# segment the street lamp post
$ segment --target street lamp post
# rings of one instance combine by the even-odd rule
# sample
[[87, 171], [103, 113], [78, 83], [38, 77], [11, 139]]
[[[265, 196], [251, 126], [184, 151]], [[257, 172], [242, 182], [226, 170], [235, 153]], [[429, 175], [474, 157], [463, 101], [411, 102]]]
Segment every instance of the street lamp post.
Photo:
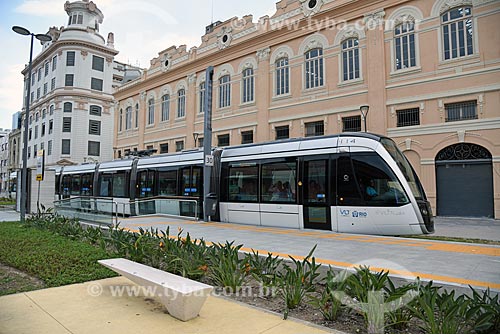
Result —
[[21, 222], [25, 223], [27, 196], [27, 170], [28, 126], [28, 121], [30, 105], [31, 84], [32, 68], [33, 44], [35, 38], [43, 42], [48, 42], [52, 40], [51, 36], [44, 34], [33, 34], [28, 29], [18, 26], [13, 26], [12, 30], [18, 34], [26, 36], [31, 35], [30, 52], [28, 71], [28, 75], [26, 81], [27, 87], [27, 91], [25, 107], [24, 127], [22, 161], [23, 161], [21, 189], [21, 211], [20, 216]]
[[369, 105], [364, 105], [360, 106], [360, 112], [361, 112], [364, 123], [364, 132], [367, 132], [367, 128], [366, 121], [367, 115], [369, 111]]

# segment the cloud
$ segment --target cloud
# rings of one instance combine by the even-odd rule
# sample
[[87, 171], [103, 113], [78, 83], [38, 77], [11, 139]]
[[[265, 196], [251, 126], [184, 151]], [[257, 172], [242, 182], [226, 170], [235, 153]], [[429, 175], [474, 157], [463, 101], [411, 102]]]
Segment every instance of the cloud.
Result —
[[64, 9], [61, 0], [26, 0], [21, 4], [14, 9], [15, 12], [28, 15], [45, 17], [48, 16], [60, 16]]
[[12, 64], [14, 65], [7, 66], [3, 68], [4, 74], [0, 78], [0, 101], [2, 101], [1, 112], [2, 124], [4, 128], [10, 121], [10, 116], [17, 111], [21, 110], [23, 102], [23, 81], [21, 72], [24, 68], [25, 64]]

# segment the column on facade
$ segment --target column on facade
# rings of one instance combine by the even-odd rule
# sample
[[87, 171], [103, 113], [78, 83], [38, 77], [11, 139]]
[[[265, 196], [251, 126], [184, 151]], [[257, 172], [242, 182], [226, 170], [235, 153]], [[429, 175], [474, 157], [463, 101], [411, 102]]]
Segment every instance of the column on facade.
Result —
[[269, 62], [270, 52], [270, 48], [265, 48], [257, 51], [258, 64], [258, 68], [255, 83], [255, 91], [257, 111], [257, 123], [256, 132], [253, 139], [257, 139], [261, 142], [270, 140], [269, 135], [269, 111], [270, 101], [271, 85], [270, 66]]
[[140, 94], [139, 110], [138, 115], [139, 120], [138, 121], [138, 150], [146, 149], [145, 148], [145, 143], [144, 145], [145, 135], [146, 114], [147, 112], [147, 92], [145, 91], [141, 91]]
[[366, 68], [365, 81], [368, 87], [368, 105], [370, 106], [369, 113], [367, 117], [367, 131], [375, 129], [386, 132], [387, 126], [387, 121], [386, 102], [387, 96], [385, 87], [386, 87], [385, 47], [384, 42], [384, 20], [385, 12], [383, 10], [365, 15], [366, 45]]
[[186, 95], [186, 149], [191, 148], [196, 148], [196, 144], [194, 136], [192, 135], [195, 131], [195, 120], [197, 112], [197, 102], [196, 79], [197, 77], [195, 73], [194, 73], [187, 76], [187, 80], [188, 84]]

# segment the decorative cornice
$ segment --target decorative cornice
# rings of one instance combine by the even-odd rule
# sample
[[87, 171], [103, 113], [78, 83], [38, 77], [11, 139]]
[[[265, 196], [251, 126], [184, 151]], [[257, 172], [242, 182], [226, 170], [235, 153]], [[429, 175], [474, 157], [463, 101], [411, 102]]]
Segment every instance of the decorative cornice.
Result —
[[257, 51], [256, 54], [259, 60], [259, 61], [263, 61], [269, 59], [270, 54], [271, 50], [268, 46], [267, 48], [262, 49]]
[[[301, 4], [302, 10], [302, 12], [305, 17], [309, 17], [319, 12], [324, 3], [324, 0], [319, 0], [313, 1], [316, 3], [311, 2], [311, 0], [299, 0]], [[311, 8], [310, 9], [310, 4], [314, 4], [315, 5]]]
[[224, 27], [223, 26], [221, 30], [217, 35], [217, 45], [220, 51], [226, 48], [230, 45], [233, 38], [232, 33], [232, 28]]
[[364, 23], [365, 23], [367, 28], [369, 29], [373, 29], [383, 24], [384, 23], [385, 11], [383, 10], [379, 10], [379, 11], [371, 13], [365, 15], [364, 19]]

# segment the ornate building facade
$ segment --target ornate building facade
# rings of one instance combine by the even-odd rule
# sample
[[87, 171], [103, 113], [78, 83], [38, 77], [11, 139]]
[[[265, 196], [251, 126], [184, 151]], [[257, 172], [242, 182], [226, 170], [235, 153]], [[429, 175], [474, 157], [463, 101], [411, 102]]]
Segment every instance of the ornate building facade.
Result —
[[360, 111], [360, 105], [370, 106], [366, 122], [367, 131], [392, 137], [411, 162], [419, 175], [435, 212], [439, 215], [474, 216], [500, 218], [500, 40], [499, 34], [500, 4], [493, 0], [388, 0], [384, 1], [282, 0], [276, 4], [276, 13], [254, 21], [251, 15], [211, 24], [201, 38], [201, 44], [188, 50], [185, 45], [164, 49], [152, 60], [150, 68], [138, 79], [121, 86], [115, 91], [116, 106], [114, 136], [114, 156], [119, 159], [131, 150], [156, 149], [160, 154], [198, 147], [203, 140], [203, 107], [205, 68], [214, 65], [213, 122], [213, 144], [221, 146], [366, 130]]
[[[99, 29], [104, 17], [102, 13], [92, 1], [84, 0], [72, 2], [66, 2], [63, 7], [68, 16], [67, 26], [59, 28], [53, 27], [46, 33], [52, 37], [52, 41], [42, 43], [42, 51], [33, 59], [32, 76], [28, 79], [28, 67], [23, 70], [25, 85], [23, 99], [22, 124], [24, 124], [27, 85], [31, 85], [28, 142], [28, 167], [31, 171], [29, 180], [28, 210], [36, 211], [36, 198], [38, 183], [35, 179], [36, 158], [38, 150], [44, 150], [46, 171], [45, 178], [41, 185], [41, 203], [50, 207], [54, 198], [54, 177], [53, 166], [111, 160], [113, 155], [112, 145], [113, 141], [113, 120], [114, 104], [112, 91], [124, 79], [127, 66], [114, 60], [118, 52], [114, 47], [114, 35], [109, 33], [107, 39], [100, 35]], [[23, 146], [24, 126], [21, 126], [21, 136], [12, 139], [17, 151], [13, 153], [11, 165], [20, 168], [22, 163], [21, 152]]]

